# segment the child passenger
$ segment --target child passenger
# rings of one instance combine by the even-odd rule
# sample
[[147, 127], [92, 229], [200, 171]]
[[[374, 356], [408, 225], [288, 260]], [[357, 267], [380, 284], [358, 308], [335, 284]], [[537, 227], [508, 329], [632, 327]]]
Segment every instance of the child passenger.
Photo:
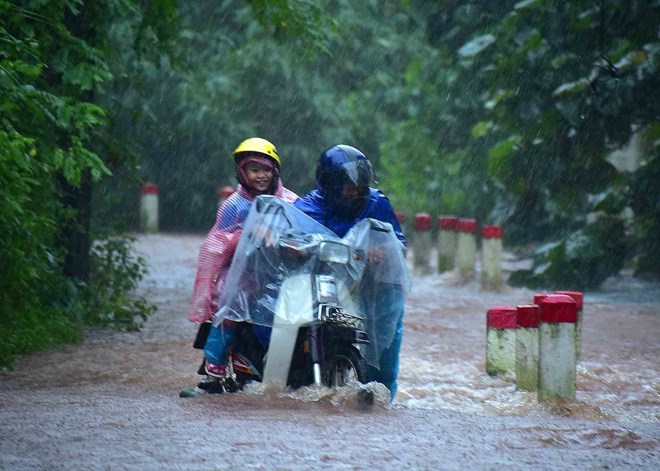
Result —
[[204, 349], [204, 362], [197, 374], [206, 375], [206, 379], [193, 388], [187, 388], [181, 391], [180, 397], [192, 397], [211, 392], [221, 392], [223, 389], [212, 388], [213, 383], [217, 384], [217, 378], [224, 378], [227, 352], [235, 336], [235, 322], [226, 319], [217, 329], [211, 323], [212, 314], [217, 310], [216, 302], [221, 291], [246, 219], [255, 196], [267, 194], [277, 196], [290, 203], [294, 202], [299, 196], [282, 186], [280, 179], [280, 170], [281, 160], [276, 148], [272, 143], [262, 138], [255, 137], [244, 140], [234, 151], [236, 174], [239, 184], [236, 191], [218, 209], [216, 223], [206, 237], [200, 248], [196, 278], [189, 308], [188, 317], [191, 322], [201, 323], [194, 348]]

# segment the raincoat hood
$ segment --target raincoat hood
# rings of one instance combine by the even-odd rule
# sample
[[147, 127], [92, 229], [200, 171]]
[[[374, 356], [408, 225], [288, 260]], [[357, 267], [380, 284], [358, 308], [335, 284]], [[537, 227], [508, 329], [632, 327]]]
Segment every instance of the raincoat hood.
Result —
[[244, 189], [254, 197], [260, 194], [253, 190], [248, 184], [245, 172], [245, 167], [251, 163], [260, 165], [273, 171], [273, 178], [269, 187], [265, 193], [268, 194], [274, 195], [279, 185], [281, 185], [279, 177], [279, 166], [270, 158], [256, 154], [249, 154], [244, 157], [240, 157], [237, 161], [236, 166], [236, 176], [238, 181]]

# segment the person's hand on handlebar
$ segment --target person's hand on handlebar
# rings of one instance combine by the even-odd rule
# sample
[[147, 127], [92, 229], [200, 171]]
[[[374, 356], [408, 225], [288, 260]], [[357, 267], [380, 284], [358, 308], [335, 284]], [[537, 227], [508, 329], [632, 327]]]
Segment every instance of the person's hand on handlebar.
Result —
[[368, 264], [378, 264], [384, 260], [385, 254], [383, 250], [379, 247], [371, 247], [368, 252], [367, 257]]

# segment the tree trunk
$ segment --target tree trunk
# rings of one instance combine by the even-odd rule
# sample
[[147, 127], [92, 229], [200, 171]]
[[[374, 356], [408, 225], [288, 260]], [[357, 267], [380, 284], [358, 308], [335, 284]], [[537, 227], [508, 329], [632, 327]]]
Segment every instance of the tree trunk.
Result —
[[74, 216], [66, 219], [62, 228], [62, 244], [65, 250], [65, 256], [63, 268], [64, 273], [67, 277], [74, 278], [85, 282], [89, 280], [90, 270], [90, 231], [91, 213], [92, 179], [89, 171], [85, 171], [82, 176], [80, 186], [76, 188], [71, 185], [62, 178], [61, 183], [62, 194], [61, 199], [64, 208], [74, 210]]
[[[91, 215], [92, 179], [90, 170], [83, 170], [79, 187], [73, 186], [62, 177], [60, 178], [61, 200], [63, 207], [74, 211], [73, 217], [65, 218], [61, 233], [62, 245], [65, 250], [65, 255], [63, 271], [67, 277], [74, 278], [85, 282], [89, 280], [90, 272], [90, 237]], [[87, 20], [88, 2], [83, 2], [76, 14], [67, 10], [64, 21], [67, 27], [73, 35], [93, 45], [93, 29]], [[84, 101], [94, 103], [94, 91], [80, 92], [78, 98]]]

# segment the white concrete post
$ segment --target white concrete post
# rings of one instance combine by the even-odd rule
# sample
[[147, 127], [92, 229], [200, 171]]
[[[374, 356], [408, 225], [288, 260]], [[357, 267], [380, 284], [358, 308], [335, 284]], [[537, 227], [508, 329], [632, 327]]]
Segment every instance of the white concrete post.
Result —
[[419, 213], [415, 215], [414, 230], [414, 236], [413, 241], [414, 245], [413, 252], [413, 263], [415, 271], [420, 274], [429, 274], [431, 270], [430, 267], [431, 235], [431, 216], [427, 213]]
[[542, 300], [540, 306], [541, 310], [539, 352], [539, 379], [538, 400], [541, 402], [549, 399], [560, 398], [574, 399], [576, 387], [576, 343], [577, 303], [569, 296], [557, 294], [549, 294]]
[[486, 363], [486, 371], [489, 375], [493, 376], [511, 371], [515, 371], [516, 345], [517, 309], [513, 306], [498, 306], [490, 308], [487, 312], [487, 340]]
[[457, 245], [455, 263], [456, 268], [464, 279], [470, 279], [474, 277], [477, 245], [476, 242], [476, 228], [477, 226], [476, 219], [459, 219], [457, 226], [458, 235], [457, 236]]
[[147, 183], [142, 186], [141, 191], [140, 214], [140, 226], [142, 232], [153, 233], [158, 232], [159, 220], [158, 218], [159, 214], [158, 198], [159, 188], [157, 184]]
[[503, 244], [502, 245], [503, 230], [501, 226], [483, 226], [482, 231], [481, 270], [481, 285], [484, 290], [497, 290], [501, 288], [503, 284], [502, 271], [502, 266]]
[[577, 360], [579, 361], [581, 357], [581, 351], [583, 320], [583, 293], [574, 291], [556, 291], [556, 294], [562, 294], [570, 296], [577, 304], [577, 321], [576, 342], [576, 346]]
[[517, 306], [516, 354], [516, 379], [517, 389], [528, 391], [536, 391], [538, 387], [539, 351], [539, 338], [540, 306], [533, 304]]
[[226, 200], [230, 196], [235, 192], [235, 189], [231, 186], [224, 186], [218, 189], [218, 207], [220, 207]]
[[458, 218], [454, 216], [438, 216], [438, 272], [440, 273], [448, 271], [452, 271], [455, 267], [455, 262], [457, 242], [457, 232]]

